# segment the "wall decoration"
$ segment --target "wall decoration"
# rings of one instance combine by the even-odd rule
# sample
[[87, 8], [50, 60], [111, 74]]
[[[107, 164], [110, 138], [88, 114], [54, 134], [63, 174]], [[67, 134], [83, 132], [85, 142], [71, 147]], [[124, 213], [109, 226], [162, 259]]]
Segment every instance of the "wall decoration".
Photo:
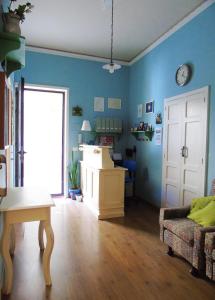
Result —
[[137, 104], [137, 117], [140, 118], [143, 116], [143, 104], [139, 104], [138, 106]]
[[162, 118], [161, 113], [157, 113], [156, 118], [156, 124], [162, 124]]
[[153, 113], [154, 111], [154, 102], [152, 101], [148, 101], [150, 102], [146, 102], [145, 107], [145, 113]]
[[103, 135], [105, 136], [100, 136], [99, 139], [99, 145], [105, 146], [109, 146], [113, 147], [114, 141], [114, 137], [112, 136], [107, 136]]
[[94, 111], [97, 112], [104, 112], [104, 97], [94, 97]]
[[177, 85], [182, 86], [186, 85], [190, 80], [191, 79], [192, 71], [191, 66], [188, 64], [184, 64], [180, 66], [179, 67], [176, 72], [175, 77], [175, 78]]
[[108, 108], [111, 109], [121, 109], [121, 99], [119, 98], [108, 98]]
[[157, 145], [161, 145], [162, 143], [162, 128], [161, 127], [157, 127], [156, 129], [155, 127], [155, 144]]
[[72, 108], [72, 116], [82, 116], [83, 112], [82, 108], [78, 106], [76, 106]]

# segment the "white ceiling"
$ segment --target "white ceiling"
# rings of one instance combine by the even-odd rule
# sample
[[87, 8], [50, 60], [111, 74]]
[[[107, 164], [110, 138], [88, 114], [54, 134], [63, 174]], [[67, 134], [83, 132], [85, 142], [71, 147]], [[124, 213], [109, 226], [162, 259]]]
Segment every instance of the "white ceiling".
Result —
[[[104, 1], [110, 0], [63, 0], [59, 1], [47, 0], [29, 0], [35, 6], [32, 13], [26, 16], [25, 22], [21, 25], [22, 33], [26, 38], [28, 46], [32, 46], [46, 48], [99, 57], [110, 58], [110, 33], [111, 9], [104, 5]], [[205, 0], [114, 0], [114, 14], [115, 18], [114, 25], [114, 58], [119, 60], [130, 61], [196, 8]], [[18, 0], [17, 3], [23, 3], [23, 0]]]

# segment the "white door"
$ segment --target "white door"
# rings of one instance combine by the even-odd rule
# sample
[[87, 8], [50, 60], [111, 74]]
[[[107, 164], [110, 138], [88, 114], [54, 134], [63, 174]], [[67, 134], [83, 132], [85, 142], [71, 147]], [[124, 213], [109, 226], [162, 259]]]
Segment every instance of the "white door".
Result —
[[163, 206], [169, 207], [189, 205], [194, 197], [204, 196], [205, 190], [205, 176], [206, 156], [207, 134], [208, 102], [208, 88], [204, 88], [198, 90], [165, 100], [164, 125], [164, 138], [163, 161], [163, 172], [162, 201]]

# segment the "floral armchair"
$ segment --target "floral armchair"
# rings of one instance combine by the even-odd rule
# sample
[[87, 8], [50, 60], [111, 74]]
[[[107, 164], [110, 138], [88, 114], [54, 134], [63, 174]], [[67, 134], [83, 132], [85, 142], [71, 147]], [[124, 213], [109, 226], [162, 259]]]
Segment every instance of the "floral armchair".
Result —
[[[215, 279], [215, 226], [208, 227], [204, 227], [187, 218], [187, 216], [190, 212], [191, 206], [185, 206], [187, 207], [173, 208], [161, 208], [160, 213], [160, 239], [168, 245], [168, 255], [172, 256], [174, 253], [174, 251], [182, 256], [192, 265], [191, 274], [195, 276], [199, 275], [203, 276], [207, 275], [211, 279]], [[215, 195], [215, 179], [213, 179], [212, 182], [210, 195]]]
[[[205, 235], [209, 232], [215, 232], [215, 227], [204, 227], [187, 218], [186, 218], [190, 211], [190, 206], [186, 207], [176, 208], [162, 208], [160, 211], [160, 239], [168, 245], [168, 251], [167, 253], [171, 256], [176, 252], [182, 256], [192, 265], [191, 274], [195, 276], [200, 275], [205, 276], [205, 256], [204, 252], [205, 242]], [[214, 268], [215, 268], [215, 263], [213, 264]], [[215, 257], [215, 251], [214, 253], [214, 259]], [[209, 261], [212, 258], [208, 258]]]
[[205, 248], [206, 266], [206, 276], [210, 279], [215, 281], [215, 233], [207, 233], [205, 239]]

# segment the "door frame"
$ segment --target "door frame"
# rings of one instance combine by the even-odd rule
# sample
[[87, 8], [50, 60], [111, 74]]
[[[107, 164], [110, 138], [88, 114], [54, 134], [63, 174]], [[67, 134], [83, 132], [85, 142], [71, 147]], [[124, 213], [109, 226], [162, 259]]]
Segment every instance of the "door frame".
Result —
[[167, 115], [166, 104], [172, 101], [179, 101], [179, 99], [183, 97], [183, 98], [188, 97], [194, 94], [204, 93], [204, 100], [206, 104], [207, 108], [206, 110], [206, 114], [205, 125], [204, 123], [206, 134], [204, 142], [203, 160], [204, 158], [203, 168], [204, 172], [203, 173], [203, 178], [204, 194], [205, 196], [207, 178], [206, 174], [208, 159], [208, 142], [209, 138], [208, 135], [208, 131], [209, 101], [209, 86], [205, 86], [205, 87], [198, 89], [193, 90], [189, 92], [183, 93], [169, 98], [165, 98], [164, 101], [164, 108], [163, 129], [163, 139], [162, 160], [162, 182], [161, 203], [161, 207], [165, 207], [166, 203], [165, 202], [165, 178], [164, 161], [166, 153], [165, 152], [166, 143], [167, 135], [166, 121]]
[[63, 160], [64, 168], [63, 177], [64, 181], [63, 192], [63, 196], [66, 197], [68, 196], [68, 175], [69, 155], [69, 91], [70, 93], [69, 88], [65, 87], [55, 86], [49, 85], [33, 84], [25, 83], [24, 89], [36, 90], [40, 90], [58, 92], [63, 92], [65, 96], [64, 103], [64, 122], [63, 126], [64, 136], [64, 145]]

